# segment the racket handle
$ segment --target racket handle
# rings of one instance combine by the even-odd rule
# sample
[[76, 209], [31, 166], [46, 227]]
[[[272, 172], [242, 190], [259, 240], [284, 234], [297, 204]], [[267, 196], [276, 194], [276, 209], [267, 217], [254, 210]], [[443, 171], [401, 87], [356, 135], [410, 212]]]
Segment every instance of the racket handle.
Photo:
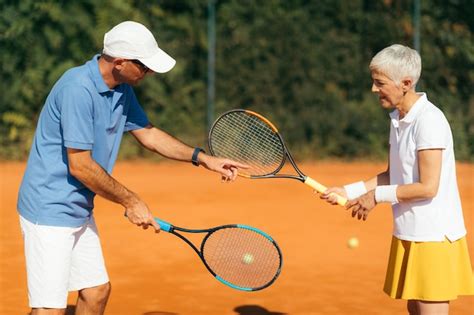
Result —
[[[304, 183], [309, 186], [316, 190], [319, 193], [324, 193], [327, 189], [328, 188], [313, 179], [307, 176], [304, 182]], [[342, 206], [345, 206], [347, 199], [341, 196], [334, 193], [329, 194], [331, 195], [335, 195], [337, 199], [337, 203]]]
[[156, 222], [160, 225], [161, 230], [165, 231], [166, 232], [170, 232], [170, 231], [172, 227], [173, 226], [169, 223], [165, 221], [161, 220], [157, 218], [154, 218]]

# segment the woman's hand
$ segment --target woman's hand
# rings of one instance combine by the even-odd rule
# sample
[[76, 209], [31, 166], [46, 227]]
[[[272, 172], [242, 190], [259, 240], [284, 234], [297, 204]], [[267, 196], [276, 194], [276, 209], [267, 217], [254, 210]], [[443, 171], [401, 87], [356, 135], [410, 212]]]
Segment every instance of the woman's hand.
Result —
[[345, 206], [347, 210], [351, 210], [352, 217], [356, 218], [359, 220], [361, 219], [365, 221], [367, 218], [370, 211], [376, 206], [375, 195], [375, 190], [372, 190], [357, 198], [347, 202], [346, 206]]

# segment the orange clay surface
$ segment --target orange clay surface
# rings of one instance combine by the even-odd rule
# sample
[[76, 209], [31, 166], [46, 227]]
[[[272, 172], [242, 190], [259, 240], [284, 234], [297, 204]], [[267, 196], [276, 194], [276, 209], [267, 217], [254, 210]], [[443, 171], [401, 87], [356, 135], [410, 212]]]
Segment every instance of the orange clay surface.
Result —
[[[122, 162], [116, 166], [113, 175], [145, 200], [156, 216], [183, 227], [204, 228], [229, 223], [239, 223], [251, 225], [266, 231], [278, 242], [282, 250], [284, 261], [281, 275], [272, 286], [262, 291], [248, 293], [234, 290], [213, 279], [194, 252], [181, 240], [164, 232], [157, 235], [150, 230], [145, 231], [131, 224], [124, 218], [122, 207], [100, 198], [96, 199], [95, 213], [112, 287], [112, 293], [105, 314], [146, 315], [198, 315], [202, 314], [223, 315], [272, 315], [283, 314], [300, 315], [323, 314], [406, 314], [405, 301], [389, 299], [382, 291], [391, 237], [392, 220], [389, 207], [384, 205], [376, 207], [365, 222], [353, 219], [343, 208], [326, 204], [306, 186], [294, 180], [250, 180], [242, 178], [231, 184], [222, 184], [218, 175], [190, 165], [178, 163]], [[28, 314], [26, 279], [21, 235], [15, 207], [17, 194], [25, 163], [2, 163], [0, 167], [1, 212], [0, 219], [0, 315]], [[309, 175], [327, 185], [338, 185], [366, 178], [384, 169], [384, 165], [379, 163], [340, 163], [342, 162], [301, 163], [301, 168]], [[458, 164], [458, 181], [462, 198], [471, 262], [474, 257], [474, 165]], [[474, 297], [459, 297], [451, 303], [451, 315], [474, 314]], [[358, 249], [348, 249], [346, 240], [356, 236], [360, 242]], [[73, 314], [77, 292], [69, 295], [68, 314]]]

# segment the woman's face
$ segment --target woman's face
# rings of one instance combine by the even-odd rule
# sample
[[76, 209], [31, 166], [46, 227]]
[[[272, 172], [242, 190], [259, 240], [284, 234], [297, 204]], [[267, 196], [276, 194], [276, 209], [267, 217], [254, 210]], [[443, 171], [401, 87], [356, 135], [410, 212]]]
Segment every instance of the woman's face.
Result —
[[390, 109], [395, 108], [401, 103], [405, 94], [402, 87], [402, 84], [398, 85], [392, 80], [382, 73], [377, 71], [372, 71], [371, 75], [373, 82], [371, 91], [379, 95], [379, 101], [382, 107], [386, 109]]

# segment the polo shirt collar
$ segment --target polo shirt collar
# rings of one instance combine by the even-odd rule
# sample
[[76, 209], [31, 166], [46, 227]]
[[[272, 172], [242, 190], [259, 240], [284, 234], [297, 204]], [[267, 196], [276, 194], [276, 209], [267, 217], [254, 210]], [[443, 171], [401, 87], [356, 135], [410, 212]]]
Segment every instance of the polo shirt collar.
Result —
[[416, 94], [421, 96], [420, 97], [415, 103], [409, 111], [401, 121], [402, 122], [406, 123], [410, 123], [414, 121], [416, 117], [420, 114], [421, 110], [424, 106], [426, 103], [426, 94], [424, 93], [418, 93]]
[[426, 93], [416, 93], [421, 96], [420, 97], [414, 104], [407, 114], [405, 116], [403, 119], [399, 120], [399, 111], [397, 110], [392, 111], [389, 115], [391, 119], [391, 121], [394, 126], [394, 127], [398, 128], [399, 124], [400, 123], [404, 123], [409, 124], [414, 121], [417, 116], [419, 115], [427, 100]]
[[98, 60], [100, 56], [101, 55], [97, 54], [88, 62], [88, 67], [92, 76], [92, 79], [96, 88], [99, 93], [105, 93], [110, 91], [109, 87], [106, 84], [99, 70]]

